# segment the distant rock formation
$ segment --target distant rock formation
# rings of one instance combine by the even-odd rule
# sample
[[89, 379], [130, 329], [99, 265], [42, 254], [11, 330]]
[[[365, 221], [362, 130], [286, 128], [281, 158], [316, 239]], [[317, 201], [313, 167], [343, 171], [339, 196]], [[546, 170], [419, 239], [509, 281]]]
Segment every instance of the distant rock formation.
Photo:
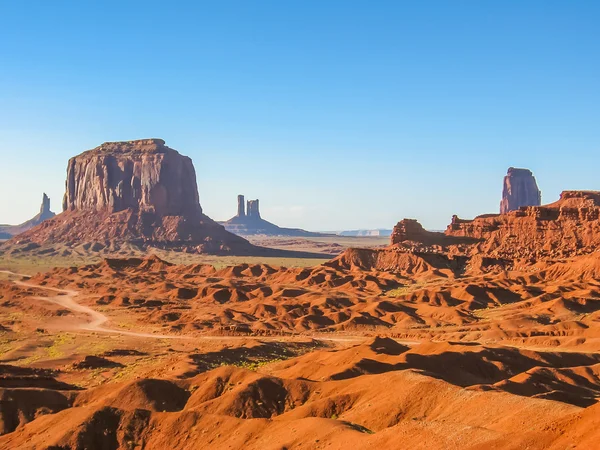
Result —
[[162, 139], [147, 139], [133, 141], [105, 143], [68, 160], [66, 190], [63, 203], [64, 212], [19, 236], [18, 242], [36, 245], [59, 243], [74, 245], [94, 243], [94, 249], [109, 246], [114, 249], [116, 244], [128, 242], [140, 245], [196, 252], [250, 254], [256, 248], [245, 240], [228, 232], [224, 228], [202, 213], [198, 196], [195, 172], [191, 159], [166, 146]]
[[503, 214], [516, 210], [524, 206], [541, 206], [541, 192], [538, 188], [535, 178], [530, 170], [518, 168], [509, 167], [507, 174], [504, 178], [502, 199], [500, 205], [500, 213]]
[[244, 204], [244, 195], [238, 195], [237, 204], [237, 214], [226, 222], [220, 222], [227, 230], [238, 235], [245, 236], [256, 235], [279, 236], [296, 236], [300, 237], [321, 236], [325, 236], [325, 234], [306, 231], [301, 229], [287, 228], [283, 228], [276, 225], [261, 218], [259, 207], [259, 200], [248, 200], [245, 209]]
[[412, 250], [427, 251], [437, 248], [453, 245], [465, 244], [476, 241], [469, 238], [449, 236], [441, 232], [431, 231], [425, 230], [421, 224], [415, 219], [407, 219], [405, 218], [396, 224], [390, 238], [390, 245]]
[[421, 241], [427, 239], [431, 233], [425, 230], [421, 224], [415, 219], [406, 219], [406, 218], [397, 223], [392, 232], [390, 242], [392, 245], [406, 241]]
[[259, 210], [259, 200], [257, 199], [255, 200], [248, 200], [247, 205], [247, 217], [252, 220], [260, 220], [261, 218]]
[[600, 248], [600, 191], [563, 191], [558, 202], [542, 206], [524, 206], [517, 210], [504, 214], [491, 214], [479, 216], [472, 220], [461, 219], [455, 216], [445, 232], [448, 236], [473, 238], [478, 240], [472, 251], [495, 256], [510, 258], [550, 258], [571, 256], [593, 252]]
[[238, 195], [238, 202], [237, 213], [237, 217], [243, 217], [246, 215], [245, 212], [244, 195]]
[[9, 239], [26, 231], [55, 216], [55, 213], [50, 210], [50, 199], [44, 192], [39, 213], [31, 219], [19, 225], [0, 225], [0, 239]]
[[392, 229], [358, 229], [356, 230], [346, 230], [338, 232], [337, 235], [341, 236], [354, 237], [389, 237], [392, 233]]

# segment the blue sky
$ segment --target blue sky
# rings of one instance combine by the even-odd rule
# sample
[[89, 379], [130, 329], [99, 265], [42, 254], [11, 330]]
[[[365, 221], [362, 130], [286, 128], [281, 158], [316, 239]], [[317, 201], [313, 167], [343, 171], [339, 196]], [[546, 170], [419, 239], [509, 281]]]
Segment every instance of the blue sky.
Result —
[[213, 218], [221, 221], [235, 214], [237, 193], [260, 199], [262, 216], [278, 224], [315, 230], [390, 227], [404, 217], [418, 218], [429, 229], [444, 229], [453, 213], [465, 217], [498, 210], [502, 179], [509, 165], [533, 169], [546, 202], [554, 201], [562, 189], [600, 189], [600, 2], [590, 1], [262, 1], [58, 1], [0, 0], [0, 223], [19, 223], [36, 214], [43, 191], [51, 195], [54, 211], [60, 210], [68, 158], [107, 141], [159, 137], [195, 162], [202, 208]]

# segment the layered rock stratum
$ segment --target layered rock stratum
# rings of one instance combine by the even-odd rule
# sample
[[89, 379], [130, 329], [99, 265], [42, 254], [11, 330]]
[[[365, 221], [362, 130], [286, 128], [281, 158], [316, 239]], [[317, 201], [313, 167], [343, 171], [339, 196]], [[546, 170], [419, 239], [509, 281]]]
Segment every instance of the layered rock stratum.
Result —
[[538, 188], [535, 178], [530, 170], [526, 169], [509, 167], [507, 174], [504, 178], [502, 199], [500, 205], [500, 213], [502, 214], [519, 209], [524, 206], [537, 206], [541, 205], [541, 192]]

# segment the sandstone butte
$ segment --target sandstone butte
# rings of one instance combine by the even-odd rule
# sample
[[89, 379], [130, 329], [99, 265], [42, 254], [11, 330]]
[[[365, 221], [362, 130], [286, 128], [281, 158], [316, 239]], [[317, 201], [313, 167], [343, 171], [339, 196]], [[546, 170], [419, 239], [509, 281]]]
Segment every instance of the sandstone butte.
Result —
[[258, 199], [245, 201], [244, 195], [238, 195], [237, 204], [237, 213], [233, 218], [221, 223], [227, 230], [238, 235], [246, 236], [253, 235], [280, 236], [297, 236], [312, 237], [325, 236], [321, 233], [311, 232], [301, 229], [280, 227], [262, 218], [260, 212]]
[[518, 168], [510, 167], [505, 178], [504, 176], [502, 199], [500, 205], [500, 212], [501, 214], [516, 210], [524, 206], [541, 206], [541, 192], [538, 188], [535, 178], [530, 170]]
[[145, 139], [122, 142], [108, 142], [71, 158], [68, 163], [66, 185], [62, 213], [13, 239], [14, 243], [36, 245], [60, 243], [72, 244], [91, 243], [98, 246], [110, 245], [114, 248], [125, 242], [193, 252], [226, 253], [249, 253], [254, 248], [247, 241], [229, 232], [203, 213], [199, 200], [195, 170], [191, 159], [166, 146], [162, 139]]

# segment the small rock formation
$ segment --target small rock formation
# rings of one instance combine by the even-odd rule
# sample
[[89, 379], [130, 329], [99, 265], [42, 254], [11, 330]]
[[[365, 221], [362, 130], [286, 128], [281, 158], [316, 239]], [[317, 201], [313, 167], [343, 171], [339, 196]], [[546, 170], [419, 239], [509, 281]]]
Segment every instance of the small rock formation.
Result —
[[54, 216], [55, 214], [50, 209], [50, 199], [44, 192], [43, 194], [42, 203], [40, 207], [40, 211], [37, 217], [42, 221], [50, 218]]
[[245, 217], [246, 215], [245, 210], [244, 195], [238, 195], [238, 200], [237, 217]]
[[229, 231], [240, 236], [255, 235], [280, 236], [324, 236], [324, 234], [305, 231], [301, 229], [283, 228], [276, 225], [261, 218], [258, 199], [252, 200], [248, 200], [246, 204], [246, 209], [244, 209], [244, 195], [238, 195], [237, 214], [226, 222], [219, 222]]
[[7, 239], [20, 234], [55, 216], [55, 213], [50, 210], [50, 199], [44, 192], [39, 213], [31, 219], [19, 225], [0, 225], [0, 239]]
[[397, 223], [392, 232], [390, 239], [390, 245], [412, 250], [425, 251], [439, 250], [439, 247], [444, 247], [450, 245], [455, 245], [468, 243], [471, 239], [460, 238], [448, 236], [441, 232], [431, 231], [425, 230], [421, 224], [415, 219], [404, 219]]
[[406, 218], [396, 224], [391, 235], [391, 245], [407, 241], [421, 241], [427, 238], [428, 233], [416, 219], [406, 219]]
[[509, 167], [507, 174], [504, 178], [502, 199], [500, 205], [500, 213], [503, 214], [516, 210], [524, 206], [541, 206], [541, 192], [538, 188], [535, 178], [530, 170], [518, 168]]
[[254, 219], [257, 220], [261, 218], [259, 210], [259, 200], [257, 199], [255, 200], [248, 200], [247, 205], [247, 215], [250, 219]]
[[224, 228], [202, 213], [198, 195], [195, 171], [191, 159], [166, 146], [162, 139], [146, 139], [126, 142], [108, 142], [70, 159], [67, 170], [66, 190], [63, 203], [64, 212], [19, 236], [17, 244], [33, 246], [61, 243], [70, 246], [83, 245], [97, 252], [105, 248], [112, 251], [121, 248], [123, 243], [135, 244], [145, 248], [149, 246], [193, 252], [251, 254], [257, 249], [245, 240], [228, 232]]
[[490, 214], [479, 216], [472, 220], [460, 219], [455, 215], [445, 233], [448, 236], [473, 238], [479, 241], [473, 248], [474, 252], [507, 258], [544, 258], [565, 257], [589, 253], [597, 250], [600, 246], [600, 191], [563, 191], [558, 202], [542, 206], [524, 206], [517, 210], [504, 214]]

